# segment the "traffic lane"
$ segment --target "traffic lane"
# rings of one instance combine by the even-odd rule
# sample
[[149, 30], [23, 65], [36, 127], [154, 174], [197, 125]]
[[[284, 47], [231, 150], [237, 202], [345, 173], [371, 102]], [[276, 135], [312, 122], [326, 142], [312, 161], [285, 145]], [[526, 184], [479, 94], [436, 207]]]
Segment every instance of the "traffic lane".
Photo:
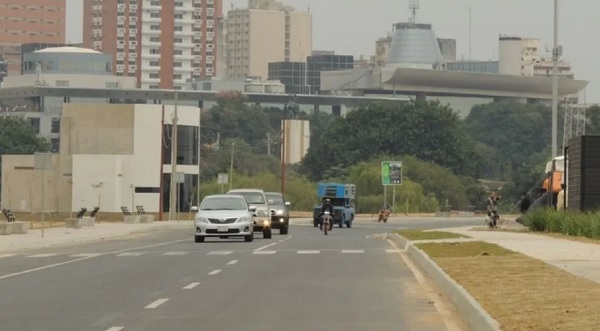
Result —
[[231, 248], [254, 249], [264, 245], [273, 239], [256, 238], [253, 243], [246, 243], [240, 238], [226, 240], [214, 239], [208, 239], [206, 244], [219, 243], [219, 245], [205, 246], [193, 242], [193, 229], [174, 230], [162, 230], [149, 233], [137, 234], [124, 238], [77, 244], [41, 249], [22, 251], [14, 253], [0, 254], [0, 280], [5, 276], [37, 268], [43, 268], [47, 266], [65, 263], [86, 258], [95, 258], [100, 256], [140, 250], [149, 251], [178, 252], [177, 244], [181, 243], [187, 249], [199, 252], [213, 250], [217, 247], [222, 250], [225, 245], [232, 245]]
[[123, 331], [172, 331], [201, 329], [210, 330], [358, 330], [403, 330], [436, 331], [447, 330], [441, 317], [409, 269], [398, 254], [344, 254], [330, 251], [319, 254], [271, 254], [247, 256], [192, 291], [176, 291], [171, 293], [170, 300], [156, 309], [144, 310], [115, 321], [115, 326], [123, 327]]
[[45, 330], [106, 330], [113, 326], [113, 321], [132, 314], [137, 314], [150, 304], [195, 283], [201, 283], [227, 266], [233, 260], [228, 256], [212, 256], [204, 254], [188, 255], [171, 255], [144, 253], [138, 256], [136, 252], [130, 252], [124, 256], [110, 255], [85, 259], [76, 263], [29, 273], [6, 279], [0, 280], [0, 323], [2, 329], [30, 331]]
[[387, 231], [384, 229], [376, 228], [372, 229], [368, 228], [335, 228], [325, 236], [322, 231], [317, 228], [310, 227], [303, 230], [297, 230], [291, 240], [287, 240], [267, 249], [268, 250], [284, 249], [289, 250], [339, 250], [360, 249], [364, 250], [375, 249], [387, 249], [389, 245], [384, 241]]

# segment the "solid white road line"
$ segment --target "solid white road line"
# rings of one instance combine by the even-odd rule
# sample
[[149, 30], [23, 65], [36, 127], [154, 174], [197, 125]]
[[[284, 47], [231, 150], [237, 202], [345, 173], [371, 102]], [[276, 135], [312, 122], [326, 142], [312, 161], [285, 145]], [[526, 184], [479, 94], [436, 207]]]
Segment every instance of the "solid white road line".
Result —
[[118, 257], [131, 257], [136, 256], [134, 257], [140, 256], [145, 253], [143, 252], [125, 252], [127, 253], [122, 253], [115, 255]]
[[276, 253], [276, 251], [254, 251], [253, 254], [256, 255], [271, 255]]
[[103, 254], [99, 253], [80, 253], [82, 254], [78, 254], [70, 255], [70, 257], [97, 257]]
[[171, 252], [166, 252], [162, 255], [169, 256], [182, 256], [188, 254], [188, 252], [182, 251], [169, 251]]
[[208, 273], [208, 275], [215, 275], [221, 272], [222, 270], [220, 269], [216, 269], [218, 270], [214, 270]]
[[112, 327], [106, 330], [107, 331], [120, 331], [124, 329], [124, 327]]
[[229, 265], [233, 265], [237, 263], [239, 261], [237, 260], [234, 260], [230, 261], [226, 264]]
[[402, 252], [402, 250], [396, 249], [386, 249], [386, 252], [389, 253], [398, 253]]
[[27, 256], [29, 258], [35, 258], [50, 257], [55, 256], [58, 254], [46, 253], [47, 254], [41, 253], [43, 254], [38, 254]]
[[366, 251], [362, 250], [342, 250], [342, 253], [345, 254], [350, 254], [363, 253]]
[[254, 250], [256, 253], [256, 251], [260, 251], [267, 248], [271, 247], [277, 244], [278, 243], [270, 243], [272, 244], [265, 245]]
[[16, 254], [0, 254], [0, 258], [4, 258], [13, 256]]
[[318, 250], [301, 250], [297, 251], [297, 254], [318, 254], [321, 252]]
[[212, 251], [207, 254], [208, 255], [229, 255], [233, 253], [232, 251]]
[[192, 289], [201, 284], [199, 283], [201, 282], [193, 282], [195, 283], [190, 283], [190, 284], [182, 288], [185, 289]]
[[145, 307], [147, 309], [154, 309], [158, 307], [163, 304], [169, 300], [168, 298], [161, 298], [163, 299], [159, 299], [150, 304]]

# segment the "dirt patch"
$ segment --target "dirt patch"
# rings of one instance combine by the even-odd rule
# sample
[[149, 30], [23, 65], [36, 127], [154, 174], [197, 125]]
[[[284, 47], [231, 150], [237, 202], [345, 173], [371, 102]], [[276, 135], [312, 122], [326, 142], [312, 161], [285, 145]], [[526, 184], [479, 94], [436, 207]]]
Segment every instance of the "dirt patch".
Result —
[[600, 293], [600, 284], [578, 277], [540, 261], [521, 254], [506, 250], [496, 245], [480, 242], [468, 242], [459, 244], [423, 244], [418, 246], [430, 255], [436, 263], [458, 282], [482, 305], [484, 309], [500, 322], [504, 331], [522, 330], [585, 331], [596, 331], [600, 323], [600, 316], [597, 312]]
[[447, 239], [470, 238], [470, 237], [465, 235], [454, 233], [438, 231], [432, 231], [410, 230], [397, 230], [396, 233], [407, 239], [412, 240], [428, 240]]

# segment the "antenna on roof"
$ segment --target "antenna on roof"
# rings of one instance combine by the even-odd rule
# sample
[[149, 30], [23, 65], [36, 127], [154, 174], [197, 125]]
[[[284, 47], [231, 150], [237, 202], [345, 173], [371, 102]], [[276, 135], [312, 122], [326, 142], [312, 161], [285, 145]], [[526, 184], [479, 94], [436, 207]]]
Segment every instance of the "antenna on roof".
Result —
[[412, 15], [410, 18], [410, 22], [413, 24], [417, 23], [416, 22], [417, 11], [420, 7], [420, 5], [419, 0], [409, 0], [409, 8], [411, 11]]

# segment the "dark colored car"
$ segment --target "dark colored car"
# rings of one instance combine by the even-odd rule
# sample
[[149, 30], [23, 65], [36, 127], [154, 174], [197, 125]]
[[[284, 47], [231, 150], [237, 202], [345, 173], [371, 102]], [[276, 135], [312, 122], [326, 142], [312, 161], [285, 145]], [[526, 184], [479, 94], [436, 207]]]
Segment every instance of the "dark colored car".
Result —
[[289, 209], [290, 203], [284, 201], [282, 194], [277, 192], [265, 192], [271, 212], [271, 228], [279, 230], [282, 235], [288, 234], [289, 228]]

